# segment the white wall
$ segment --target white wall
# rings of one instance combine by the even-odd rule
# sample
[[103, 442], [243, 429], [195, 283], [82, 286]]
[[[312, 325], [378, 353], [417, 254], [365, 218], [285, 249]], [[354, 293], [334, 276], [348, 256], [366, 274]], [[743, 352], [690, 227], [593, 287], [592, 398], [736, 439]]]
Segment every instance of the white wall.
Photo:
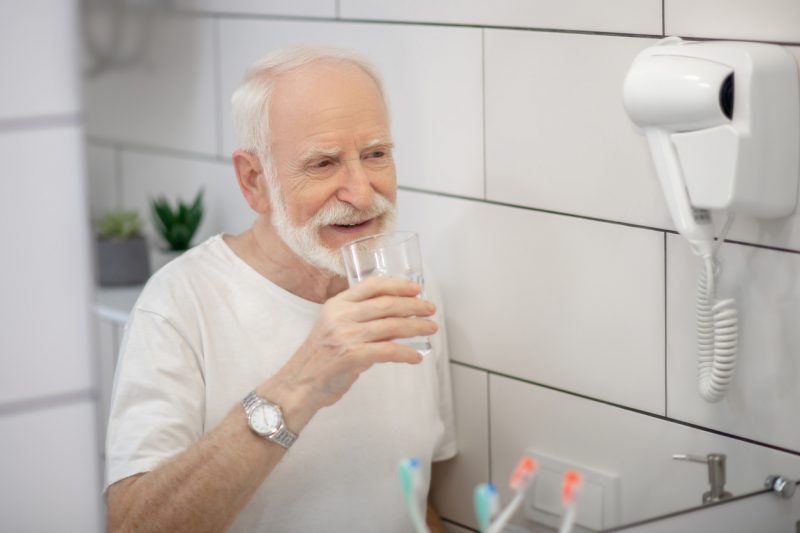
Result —
[[99, 468], [97, 462], [98, 438], [95, 395], [96, 387], [89, 330], [91, 283], [89, 223], [78, 61], [78, 6], [76, 1], [41, 0], [0, 3], [0, 71], [4, 73], [0, 91], [0, 207], [3, 222], [0, 231], [5, 253], [0, 268], [0, 440], [0, 521], [4, 531], [43, 531], [88, 532], [102, 530]]
[[88, 117], [96, 213], [117, 203], [139, 207], [148, 195], [165, 191], [190, 197], [201, 184], [218, 191], [208, 200], [217, 217], [205, 227], [206, 233], [241, 230], [249, 222], [245, 204], [237, 199], [227, 158], [233, 147], [228, 100], [246, 65], [271, 49], [304, 41], [350, 47], [371, 56], [385, 75], [393, 112], [400, 186], [401, 226], [420, 231], [427, 262], [445, 292], [462, 453], [435, 489], [439, 509], [452, 525], [476, 527], [470, 504], [473, 485], [488, 479], [503, 487], [522, 450], [528, 447], [620, 476], [620, 519], [625, 522], [696, 504], [707, 487], [703, 467], [671, 461], [672, 453], [728, 453], [728, 489], [737, 494], [756, 489], [770, 471], [800, 474], [800, 440], [795, 407], [800, 399], [800, 330], [792, 325], [800, 300], [795, 280], [800, 278], [800, 215], [770, 223], [738, 218], [722, 251], [721, 294], [739, 298], [741, 320], [740, 369], [727, 400], [709, 406], [697, 394], [692, 316], [697, 263], [669, 220], [644, 141], [629, 124], [621, 105], [621, 81], [634, 55], [666, 34], [708, 38], [753, 39], [784, 43], [800, 58], [799, 10], [792, 1], [646, 0], [485, 1], [243, 0], [180, 0], [181, 14], [159, 19], [147, 63], [88, 83]]

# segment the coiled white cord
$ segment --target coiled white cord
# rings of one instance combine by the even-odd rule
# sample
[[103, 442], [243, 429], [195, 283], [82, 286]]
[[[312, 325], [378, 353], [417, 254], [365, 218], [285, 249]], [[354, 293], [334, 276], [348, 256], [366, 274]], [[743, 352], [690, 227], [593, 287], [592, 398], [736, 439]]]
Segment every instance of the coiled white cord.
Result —
[[724, 240], [733, 219], [730, 215], [712, 255], [703, 256], [704, 267], [699, 278], [696, 307], [697, 317], [697, 334], [699, 365], [699, 390], [702, 397], [709, 402], [717, 402], [723, 398], [729, 387], [735, 372], [738, 341], [738, 320], [735, 299], [716, 300], [716, 281], [720, 270], [715, 260], [716, 251]]

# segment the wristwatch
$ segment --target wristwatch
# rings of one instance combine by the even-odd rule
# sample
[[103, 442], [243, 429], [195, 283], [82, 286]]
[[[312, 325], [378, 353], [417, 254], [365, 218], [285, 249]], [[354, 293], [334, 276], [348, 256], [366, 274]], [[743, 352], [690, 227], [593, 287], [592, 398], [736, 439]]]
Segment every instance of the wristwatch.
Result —
[[292, 432], [286, 427], [280, 407], [257, 395], [255, 389], [245, 397], [242, 402], [250, 429], [257, 435], [276, 443], [287, 449], [294, 443], [298, 435]]

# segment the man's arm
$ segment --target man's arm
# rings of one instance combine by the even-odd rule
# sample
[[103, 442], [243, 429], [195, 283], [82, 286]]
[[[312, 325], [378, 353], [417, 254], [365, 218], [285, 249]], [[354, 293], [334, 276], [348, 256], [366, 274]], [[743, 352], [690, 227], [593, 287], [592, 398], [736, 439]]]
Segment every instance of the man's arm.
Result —
[[[299, 434], [319, 409], [337, 402], [363, 371], [380, 362], [420, 363], [422, 357], [410, 347], [390, 342], [397, 338], [431, 335], [438, 329], [433, 321], [417, 318], [433, 315], [435, 309], [432, 303], [417, 298], [419, 286], [406, 280], [387, 278], [374, 278], [361, 283], [329, 300], [323, 307], [321, 317], [304, 343], [281, 370], [256, 389], [258, 394], [281, 406], [287, 427]], [[107, 498], [109, 531], [221, 531], [228, 527], [287, 451], [280, 446], [256, 436], [250, 431], [241, 405], [235, 405], [221, 423], [185, 452], [151, 472], [126, 478], [109, 487]]]
[[[137, 475], [121, 480], [108, 488], [108, 531], [221, 531], [227, 528], [286, 452], [285, 448], [254, 435], [247, 425], [243, 409], [237, 404], [220, 424], [184, 453], [149, 473]], [[285, 418], [300, 431], [313, 413], [302, 407], [304, 399], [300, 396], [283, 393]], [[268, 382], [264, 385], [274, 394], [280, 390], [278, 385]]]

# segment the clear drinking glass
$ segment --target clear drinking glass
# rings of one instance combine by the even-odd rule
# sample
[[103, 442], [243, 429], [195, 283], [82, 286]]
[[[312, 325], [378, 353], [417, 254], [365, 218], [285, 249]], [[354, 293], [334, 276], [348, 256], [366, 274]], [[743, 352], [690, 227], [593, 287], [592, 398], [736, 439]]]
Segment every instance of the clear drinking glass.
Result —
[[[341, 249], [349, 286], [353, 286], [367, 278], [376, 277], [391, 277], [408, 279], [417, 283], [423, 289], [419, 296], [424, 297], [424, 279], [418, 235], [413, 232], [395, 232], [376, 235], [360, 239], [346, 245]], [[430, 339], [426, 336], [396, 339], [396, 342], [412, 347], [423, 356], [427, 355], [431, 349]]]

